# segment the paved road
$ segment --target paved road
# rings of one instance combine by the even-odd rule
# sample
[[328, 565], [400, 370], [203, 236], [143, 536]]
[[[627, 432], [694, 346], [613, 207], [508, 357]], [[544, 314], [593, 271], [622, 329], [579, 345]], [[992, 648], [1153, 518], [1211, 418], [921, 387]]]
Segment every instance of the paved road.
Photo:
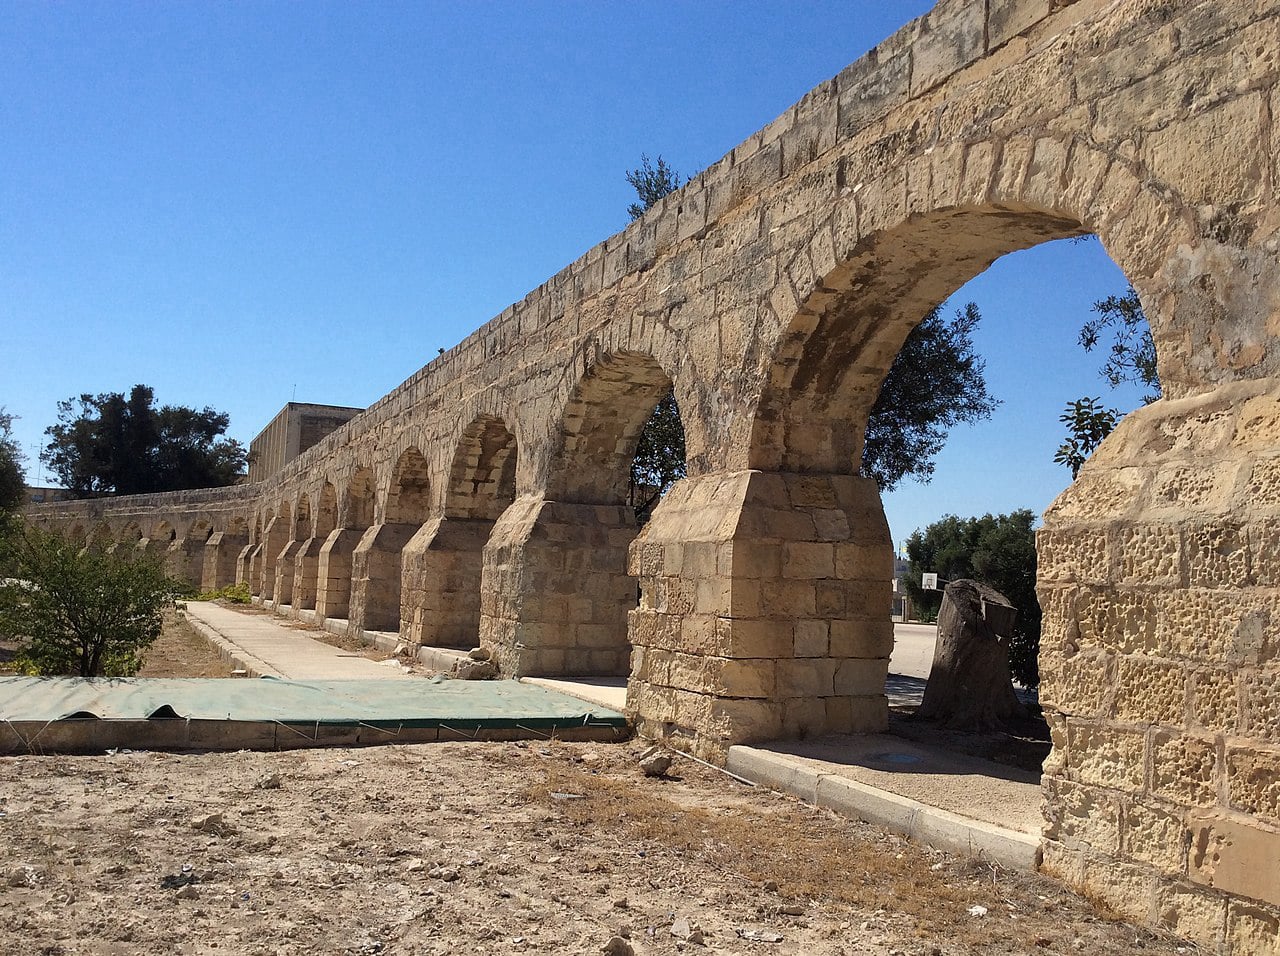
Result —
[[890, 659], [889, 673], [924, 679], [928, 678], [933, 661], [937, 632], [936, 625], [894, 623], [895, 646]]

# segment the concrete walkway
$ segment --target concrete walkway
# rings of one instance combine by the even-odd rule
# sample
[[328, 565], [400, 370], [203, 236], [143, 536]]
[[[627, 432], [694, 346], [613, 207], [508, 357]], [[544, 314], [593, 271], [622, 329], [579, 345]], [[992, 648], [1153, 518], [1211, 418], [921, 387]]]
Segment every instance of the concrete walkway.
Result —
[[310, 638], [306, 629], [289, 627], [272, 615], [240, 612], [211, 602], [188, 601], [185, 614], [193, 627], [219, 648], [224, 657], [248, 671], [249, 675], [301, 680], [361, 680], [402, 679], [409, 677], [395, 661], [384, 664]]
[[1038, 862], [1042, 819], [1039, 774], [888, 735], [869, 734], [729, 748], [727, 769], [754, 782], [794, 794], [811, 803], [888, 828], [918, 842], [985, 858], [1019, 869], [1034, 869]]

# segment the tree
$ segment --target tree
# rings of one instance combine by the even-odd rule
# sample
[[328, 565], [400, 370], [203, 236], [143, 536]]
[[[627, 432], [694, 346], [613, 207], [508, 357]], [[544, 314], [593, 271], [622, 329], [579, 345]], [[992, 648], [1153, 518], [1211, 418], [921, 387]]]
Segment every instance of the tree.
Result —
[[[1131, 286], [1124, 294], [1096, 301], [1092, 307], [1097, 316], [1086, 321], [1080, 330], [1079, 341], [1086, 352], [1092, 352], [1109, 330], [1114, 335], [1100, 373], [1113, 389], [1127, 382], [1137, 384], [1149, 390], [1141, 399], [1145, 405], [1160, 399], [1161, 391], [1157, 368], [1154, 340], [1138, 295]], [[1084, 462], [1115, 427], [1123, 415], [1120, 409], [1102, 407], [1100, 398], [1084, 397], [1068, 403], [1060, 420], [1067, 427], [1067, 439], [1055, 452], [1054, 461], [1070, 468], [1074, 480]]]
[[17, 442], [13, 439], [11, 430], [13, 417], [0, 408], [0, 527], [4, 524], [7, 517], [17, 511], [23, 503], [25, 496], [25, 478], [22, 466], [23, 456]]
[[630, 482], [630, 499], [638, 520], [641, 524], [648, 519], [654, 505], [669, 488], [686, 473], [685, 433], [673, 391], [669, 391], [659, 402], [642, 431], [631, 467]]
[[[934, 458], [944, 445], [948, 429], [960, 423], [970, 423], [989, 418], [999, 402], [987, 392], [984, 360], [973, 350], [972, 333], [981, 318], [976, 305], [971, 302], [948, 322], [936, 307], [911, 332], [890, 369], [869, 418], [861, 467], [862, 473], [877, 480], [883, 492], [891, 490], [906, 476], [927, 483], [934, 472]], [[686, 473], [684, 435], [673, 393], [660, 401], [644, 430], [631, 475], [633, 503], [642, 522], [661, 494]], [[659, 156], [655, 165], [643, 153], [641, 166], [626, 173], [627, 182], [635, 188], [639, 200], [627, 209], [633, 220], [679, 186], [679, 175]], [[638, 495], [637, 488], [655, 489], [651, 495]]]
[[891, 491], [905, 477], [928, 483], [935, 469], [934, 458], [943, 449], [949, 428], [989, 418], [999, 403], [986, 389], [984, 360], [974, 352], [972, 333], [982, 317], [972, 301], [947, 321], [936, 307], [913, 329], [895, 359], [868, 418], [861, 473], [875, 479], [883, 492]]
[[50, 440], [41, 456], [63, 485], [80, 498], [114, 493], [120, 495], [225, 486], [237, 482], [246, 465], [245, 448], [235, 440], [220, 438], [230, 423], [226, 414], [207, 407], [199, 411], [183, 406], [154, 407], [153, 389], [137, 384], [127, 398], [121, 393], [85, 394], [59, 403], [59, 422], [45, 430]]
[[911, 572], [903, 583], [908, 596], [927, 619], [937, 615], [941, 599], [940, 592], [923, 590], [920, 577], [925, 572], [937, 573], [941, 582], [974, 579], [994, 588], [1006, 596], [1018, 612], [1010, 641], [1010, 668], [1017, 681], [1030, 689], [1039, 685], [1037, 658], [1041, 627], [1041, 610], [1035, 593], [1036, 559], [1034, 532], [1035, 515], [1030, 509], [1022, 509], [1007, 515], [985, 515], [979, 518], [961, 518], [949, 515], [912, 534], [906, 543]]
[[641, 166], [626, 173], [627, 182], [636, 190], [639, 201], [628, 205], [628, 214], [632, 220], [640, 218], [644, 213], [661, 199], [681, 186], [679, 173], [667, 165], [661, 155], [657, 156], [656, 164], [652, 164], [647, 154], [642, 154]]
[[180, 586], [149, 559], [126, 560], [27, 526], [7, 537], [0, 561], [11, 576], [0, 579], [0, 636], [19, 642], [18, 666], [29, 673], [43, 676], [118, 677], [136, 674], [142, 663], [142, 652], [160, 636], [164, 608], [171, 606]]

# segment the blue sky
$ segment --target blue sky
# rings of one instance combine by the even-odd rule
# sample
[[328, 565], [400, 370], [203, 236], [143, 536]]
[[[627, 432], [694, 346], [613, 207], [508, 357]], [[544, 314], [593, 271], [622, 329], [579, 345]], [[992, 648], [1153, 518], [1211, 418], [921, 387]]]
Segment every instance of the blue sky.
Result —
[[[931, 4], [914, 2], [498, 3], [152, 3], [48, 4], [18, 0], [0, 6], [0, 265], [0, 404], [19, 417], [14, 433], [28, 454], [29, 479], [41, 477], [34, 453], [62, 398], [150, 384], [160, 401], [228, 411], [232, 436], [247, 441], [289, 400], [363, 406], [374, 402], [432, 358], [626, 223], [631, 192], [623, 176], [647, 151], [689, 174], [709, 164]], [[1089, 393], [1130, 408], [1137, 394], [1111, 396], [1074, 337], [1093, 300], [1124, 288], [1124, 280], [1097, 243], [1046, 246], [1007, 257], [957, 295], [978, 302], [985, 318], [978, 337], [993, 392], [1005, 402], [991, 423], [955, 432], [930, 485], [907, 485], [886, 500], [895, 541], [942, 514], [1044, 508], [1067, 482], [1067, 471], [1051, 462], [1065, 401]]]

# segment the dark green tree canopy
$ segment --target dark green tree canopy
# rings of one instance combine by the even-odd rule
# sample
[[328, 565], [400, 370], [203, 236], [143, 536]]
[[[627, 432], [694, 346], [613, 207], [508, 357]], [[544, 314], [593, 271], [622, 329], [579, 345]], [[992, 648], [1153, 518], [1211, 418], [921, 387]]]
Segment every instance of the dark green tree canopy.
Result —
[[1041, 610], [1035, 593], [1036, 557], [1034, 534], [1035, 514], [1026, 508], [1007, 515], [986, 515], [976, 518], [961, 518], [949, 515], [912, 534], [906, 544], [910, 570], [903, 584], [905, 592], [928, 619], [935, 618], [942, 598], [942, 591], [925, 591], [921, 586], [921, 574], [937, 573], [941, 582], [970, 578], [989, 585], [1004, 594], [1018, 610], [1010, 653], [1010, 666], [1014, 677], [1025, 686], [1036, 687], [1039, 682], [1037, 659], [1041, 628]]
[[20, 508], [25, 499], [25, 477], [22, 465], [23, 457], [17, 443], [13, 438], [11, 430], [13, 416], [6, 413], [0, 407], [0, 526], [2, 526], [6, 517]]
[[631, 505], [635, 508], [638, 519], [642, 522], [647, 519], [655, 504], [670, 487], [686, 473], [685, 433], [673, 391], [669, 391], [659, 402], [642, 432], [631, 467], [630, 484]]
[[948, 431], [956, 425], [988, 419], [999, 403], [986, 389], [985, 362], [974, 350], [972, 332], [982, 318], [975, 304], [969, 303], [948, 321], [937, 307], [910, 333], [887, 375], [868, 419], [861, 473], [876, 480], [882, 491], [891, 491], [905, 476], [927, 483], [934, 473], [934, 460], [945, 444]]
[[235, 483], [242, 476], [246, 461], [245, 449], [235, 440], [221, 438], [229, 423], [228, 415], [208, 407], [198, 411], [187, 407], [166, 405], [155, 409], [153, 389], [137, 384], [127, 398], [121, 393], [85, 394], [59, 403], [59, 422], [45, 430], [50, 439], [41, 457], [67, 489], [81, 497], [113, 494], [122, 495], [224, 486]]

